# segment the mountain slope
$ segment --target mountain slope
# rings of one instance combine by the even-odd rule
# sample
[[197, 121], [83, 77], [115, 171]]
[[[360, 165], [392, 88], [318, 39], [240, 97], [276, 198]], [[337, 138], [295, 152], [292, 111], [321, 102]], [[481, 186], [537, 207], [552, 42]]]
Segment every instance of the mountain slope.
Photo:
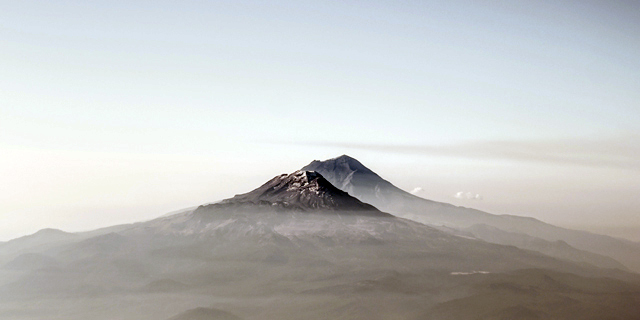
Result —
[[[123, 227], [108, 228], [81, 240], [61, 243], [47, 251], [51, 256], [28, 256], [15, 260], [31, 268], [19, 269], [0, 269], [0, 316], [4, 319], [164, 319], [175, 313], [178, 319], [230, 315], [215, 310], [225, 310], [238, 317], [249, 319], [420, 319], [443, 302], [458, 299], [475, 299], [480, 283], [490, 293], [502, 293], [504, 273], [520, 272], [524, 279], [538, 275], [544, 278], [562, 272], [593, 278], [603, 286], [615, 286], [623, 279], [627, 285], [624, 299], [619, 297], [620, 292], [595, 289], [588, 294], [596, 295], [624, 315], [638, 313], [624, 304], [627, 299], [640, 299], [640, 281], [636, 275], [579, 265], [533, 252], [452, 235], [423, 224], [385, 214], [337, 189], [319, 175], [311, 172], [296, 172], [290, 175], [280, 175], [253, 191], [215, 204]], [[545, 300], [551, 305], [562, 303], [565, 294], [577, 294], [581, 289], [562, 286], [564, 292]], [[510, 300], [514, 305], [531, 303], [531, 296], [519, 295]], [[535, 288], [539, 296], [548, 296], [557, 286]], [[502, 305], [482, 307], [487, 313], [504, 312]], [[577, 295], [572, 304], [578, 307], [590, 300]], [[536, 284], [526, 280], [524, 287]]]
[[77, 237], [77, 235], [56, 229], [47, 228], [40, 230], [33, 234], [17, 238], [0, 244], [0, 248], [4, 253], [17, 252], [27, 248], [46, 247], [56, 243], [66, 241]]
[[390, 209], [395, 204], [405, 205], [404, 202], [424, 199], [417, 197], [398, 188], [388, 181], [384, 179], [355, 159], [345, 155], [339, 157], [323, 161], [315, 160], [306, 166], [304, 166], [301, 170], [315, 171], [321, 174], [333, 185], [366, 203], [370, 203], [384, 211]]
[[[398, 188], [366, 167], [355, 159], [345, 155], [339, 157], [322, 161], [315, 160], [301, 170], [314, 170], [323, 175], [328, 181], [364, 202], [370, 203], [379, 209], [397, 216], [436, 226], [444, 226], [460, 229], [468, 228], [475, 225], [487, 225], [512, 233], [518, 233], [554, 242], [560, 240], [578, 249], [592, 252], [610, 257], [622, 263], [630, 269], [640, 272], [640, 244], [629, 241], [582, 231], [572, 230], [554, 226], [532, 218], [509, 215], [494, 215], [482, 211], [424, 199], [413, 195]], [[483, 232], [473, 235], [483, 240]]]
[[315, 160], [301, 169], [318, 172], [332, 184], [362, 201], [373, 205], [383, 211], [402, 216], [412, 212], [429, 212], [428, 221], [419, 221], [441, 225], [462, 225], [473, 219], [475, 223], [471, 223], [467, 227], [480, 222], [483, 215], [492, 216], [487, 213], [480, 214], [480, 212], [469, 213], [466, 208], [461, 208], [445, 203], [436, 202], [418, 197], [400, 189], [365, 166], [357, 160], [346, 155], [322, 161]]
[[381, 216], [388, 216], [371, 205], [364, 203], [332, 185], [321, 175], [314, 171], [297, 171], [291, 174], [283, 174], [275, 177], [260, 187], [248, 193], [237, 195], [230, 199], [224, 200], [213, 205], [221, 206], [246, 205], [253, 206], [257, 205], [308, 211], [314, 211], [318, 210], [368, 213]]
[[575, 248], [569, 245], [564, 241], [560, 240], [554, 241], [550, 241], [520, 233], [509, 232], [487, 225], [475, 225], [469, 228], [463, 229], [477, 238], [488, 242], [506, 245], [513, 245], [517, 247], [529, 250], [537, 251], [549, 256], [579, 262], [585, 262], [601, 268], [615, 268], [625, 270], [625, 266], [610, 257]]

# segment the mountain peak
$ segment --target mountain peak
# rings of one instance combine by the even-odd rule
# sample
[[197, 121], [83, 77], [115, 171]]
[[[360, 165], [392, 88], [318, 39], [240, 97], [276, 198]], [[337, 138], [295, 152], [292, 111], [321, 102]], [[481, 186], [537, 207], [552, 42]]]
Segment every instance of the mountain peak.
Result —
[[422, 201], [429, 201], [415, 196], [398, 188], [365, 166], [357, 160], [347, 155], [343, 155], [338, 157], [322, 161], [314, 160], [301, 170], [312, 170], [319, 173], [335, 186], [364, 202], [370, 203], [383, 210], [395, 213], [398, 212], [397, 204], [406, 201], [414, 201], [419, 199]]
[[340, 189], [348, 192], [363, 201], [369, 202], [360, 198], [358, 194], [354, 194], [355, 189], [354, 186], [361, 186], [374, 187], [377, 185], [392, 185], [374, 172], [355, 159], [347, 155], [343, 155], [338, 157], [322, 161], [314, 160], [300, 170], [306, 170], [315, 171], [321, 174], [334, 185]]
[[299, 170], [289, 174], [283, 174], [275, 177], [253, 191], [243, 194], [237, 195], [232, 198], [224, 200], [217, 205], [226, 206], [232, 205], [253, 206], [266, 206], [291, 209], [305, 211], [358, 211], [375, 212], [376, 214], [388, 216], [371, 205], [364, 203], [345, 192], [335, 187], [318, 172], [309, 170]]
[[301, 170], [309, 170], [318, 171], [313, 168], [322, 168], [331, 170], [335, 171], [336, 170], [344, 172], [350, 172], [357, 171], [363, 173], [372, 174], [376, 174], [366, 167], [360, 162], [354, 158], [353, 158], [345, 154], [338, 157], [326, 160], [325, 161], [315, 160]]

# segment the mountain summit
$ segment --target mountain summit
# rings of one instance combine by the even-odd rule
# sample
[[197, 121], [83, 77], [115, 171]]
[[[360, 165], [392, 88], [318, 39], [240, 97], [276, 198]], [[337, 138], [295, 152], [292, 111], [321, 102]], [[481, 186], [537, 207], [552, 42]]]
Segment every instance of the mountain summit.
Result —
[[304, 167], [300, 170], [306, 170], [315, 171], [321, 174], [331, 183], [340, 189], [349, 193], [363, 202], [370, 203], [377, 207], [382, 206], [383, 210], [391, 209], [395, 211], [403, 211], [396, 207], [396, 205], [405, 201], [414, 201], [416, 200], [429, 201], [415, 196], [398, 188], [388, 181], [384, 179], [355, 159], [347, 155], [344, 155], [323, 161], [315, 160]]
[[323, 161], [315, 160], [301, 169], [319, 172], [328, 180], [337, 187], [343, 190], [354, 188], [350, 188], [353, 183], [364, 186], [373, 183], [378, 183], [382, 181], [387, 182], [371, 170], [355, 159], [346, 155], [342, 155], [342, 156]]
[[380, 211], [373, 206], [362, 202], [336, 187], [316, 171], [299, 170], [289, 174], [283, 174], [275, 177], [253, 191], [243, 194], [237, 195], [232, 198], [224, 200], [217, 204], [222, 206], [233, 205], [267, 206], [304, 211], [334, 211], [357, 212], [367, 212], [382, 216], [391, 216]]

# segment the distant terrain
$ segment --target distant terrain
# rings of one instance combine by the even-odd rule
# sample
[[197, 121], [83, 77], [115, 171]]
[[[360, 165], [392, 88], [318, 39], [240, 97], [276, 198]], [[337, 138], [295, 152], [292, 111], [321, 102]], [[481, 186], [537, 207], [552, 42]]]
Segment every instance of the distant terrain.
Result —
[[169, 214], [150, 221], [110, 227], [83, 233], [71, 233], [50, 229], [0, 244], [0, 319], [154, 319], [183, 320], [222, 319], [640, 319], [640, 276], [634, 258], [624, 256], [640, 249], [622, 240], [555, 227], [530, 218], [499, 216], [419, 198], [394, 187], [353, 158], [344, 156], [324, 161], [315, 161], [294, 173], [278, 175], [253, 191], [214, 203]]
[[[568, 253], [565, 257], [584, 262], [603, 266], [620, 267], [610, 259], [616, 260], [635, 272], [640, 272], [640, 243], [582, 231], [563, 228], [551, 225], [533, 218], [510, 215], [495, 215], [477, 210], [429, 200], [421, 198], [400, 189], [384, 179], [355, 159], [344, 155], [336, 158], [323, 161], [316, 160], [305, 166], [302, 170], [313, 170], [318, 172], [334, 185], [364, 202], [369, 203], [386, 212], [430, 225], [447, 227], [456, 230], [466, 230], [470, 235], [489, 242], [518, 246], [528, 250], [543, 244], [539, 241], [537, 245], [530, 242], [534, 238], [547, 241], [545, 253], [564, 251]], [[568, 252], [576, 249], [597, 254], [573, 254]], [[483, 232], [488, 228], [493, 228], [494, 232]], [[605, 255], [612, 259], [601, 258]]]

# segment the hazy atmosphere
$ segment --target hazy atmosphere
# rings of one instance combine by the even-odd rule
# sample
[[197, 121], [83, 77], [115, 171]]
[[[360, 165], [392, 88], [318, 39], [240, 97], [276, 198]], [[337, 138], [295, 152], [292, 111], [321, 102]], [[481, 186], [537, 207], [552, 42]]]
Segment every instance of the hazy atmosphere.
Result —
[[640, 1], [4, 1], [0, 0], [0, 285], [0, 320], [221, 320], [356, 319], [379, 320], [640, 320], [640, 58]]
[[171, 211], [212, 202], [251, 190], [280, 173], [291, 173], [315, 159], [322, 160], [348, 154], [400, 188], [424, 198], [494, 213], [535, 217], [546, 222], [640, 241], [640, 39], [640, 4], [635, 1], [348, 1], [269, 1], [135, 1], [0, 1], [0, 234], [0, 242], [50, 227], [72, 232], [150, 219]]

